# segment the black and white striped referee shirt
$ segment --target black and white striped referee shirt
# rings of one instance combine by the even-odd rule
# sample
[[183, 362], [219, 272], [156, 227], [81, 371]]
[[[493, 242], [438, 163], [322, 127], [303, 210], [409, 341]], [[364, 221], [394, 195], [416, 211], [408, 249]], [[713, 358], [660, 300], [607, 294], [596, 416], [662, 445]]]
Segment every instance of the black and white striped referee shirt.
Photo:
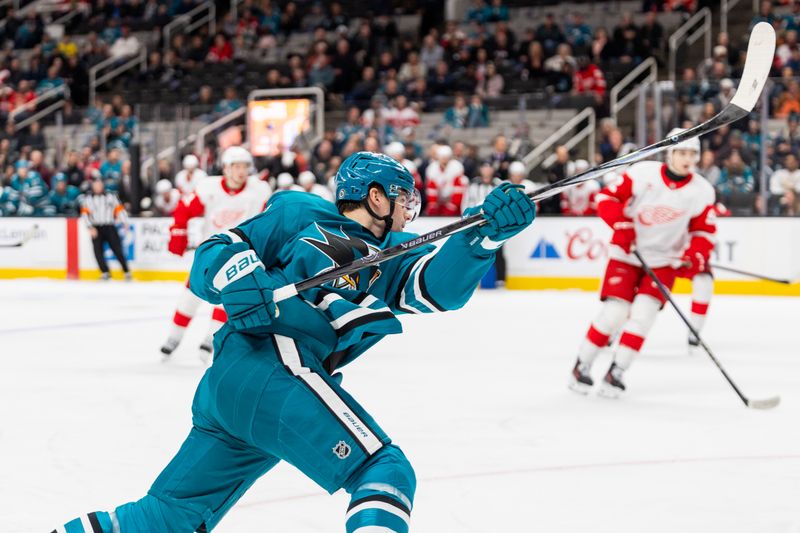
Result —
[[88, 226], [95, 226], [112, 225], [118, 221], [125, 224], [127, 218], [124, 208], [120, 203], [116, 195], [107, 192], [102, 194], [95, 194], [89, 193], [84, 196], [81, 203], [81, 216]]

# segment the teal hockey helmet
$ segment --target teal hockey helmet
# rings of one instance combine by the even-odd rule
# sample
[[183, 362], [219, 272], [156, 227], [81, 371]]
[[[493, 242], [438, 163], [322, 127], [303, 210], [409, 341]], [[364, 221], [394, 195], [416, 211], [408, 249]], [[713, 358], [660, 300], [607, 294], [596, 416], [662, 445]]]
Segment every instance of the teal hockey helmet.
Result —
[[[385, 222], [384, 238], [391, 228], [391, 218], [396, 203], [402, 206], [407, 214], [407, 220], [413, 220], [419, 213], [421, 204], [419, 194], [415, 187], [414, 177], [405, 166], [385, 154], [362, 151], [353, 154], [344, 160], [337, 172], [335, 179], [337, 202], [362, 202], [370, 215]], [[384, 216], [379, 216], [373, 212], [368, 203], [364, 202], [372, 185], [379, 185], [391, 202], [389, 214]]]
[[411, 195], [414, 190], [414, 178], [405, 166], [384, 154], [362, 151], [350, 155], [340, 166], [335, 178], [337, 201], [363, 201], [367, 196], [370, 185], [375, 184], [380, 185], [389, 199], [396, 199], [401, 190]]

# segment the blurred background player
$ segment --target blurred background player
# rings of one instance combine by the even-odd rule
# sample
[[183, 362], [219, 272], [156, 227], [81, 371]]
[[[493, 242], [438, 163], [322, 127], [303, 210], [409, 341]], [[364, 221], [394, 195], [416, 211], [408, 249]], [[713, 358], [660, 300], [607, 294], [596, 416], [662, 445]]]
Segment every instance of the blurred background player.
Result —
[[417, 166], [414, 162], [406, 157], [406, 148], [404, 144], [397, 141], [389, 143], [384, 149], [384, 153], [404, 165], [414, 178], [415, 188], [422, 194], [424, 188], [422, 179]]
[[324, 199], [333, 202], [333, 192], [327, 187], [318, 183], [316, 177], [313, 172], [307, 170], [300, 172], [297, 181], [302, 191], [317, 195]]
[[[600, 393], [613, 398], [625, 390], [623, 375], [641, 349], [645, 339], [665, 301], [653, 280], [648, 277], [631, 251], [634, 246], [665, 286], [671, 289], [677, 276], [691, 278], [706, 270], [716, 231], [713, 187], [702, 176], [691, 173], [700, 155], [700, 141], [696, 138], [679, 143], [667, 151], [667, 163], [652, 161], [639, 162], [628, 168], [617, 181], [606, 187], [598, 195], [598, 214], [613, 230], [608, 263], [600, 293], [603, 306], [591, 325], [581, 346], [571, 375], [570, 388], [584, 394], [594, 384], [589, 372], [597, 354], [621, 326], [621, 333], [614, 359], [605, 376]], [[674, 129], [668, 135], [672, 136], [684, 130]]]
[[527, 179], [528, 173], [523, 162], [519, 161], [513, 161], [508, 168], [508, 181], [515, 185], [522, 185], [524, 194], [529, 194], [535, 191], [537, 187], [533, 182]]
[[184, 196], [193, 193], [198, 183], [208, 176], [205, 171], [199, 168], [199, 160], [194, 154], [187, 154], [182, 161], [182, 169], [175, 176], [175, 186]]
[[[202, 239], [233, 227], [261, 212], [272, 191], [269, 185], [253, 174], [253, 158], [245, 148], [234, 146], [227, 149], [222, 156], [223, 175], [204, 179], [198, 182], [194, 193], [184, 197], [174, 212], [174, 222], [170, 229], [169, 252], [182, 256], [188, 247], [188, 223], [191, 218], [204, 217]], [[180, 343], [187, 328], [202, 302], [189, 289], [187, 283], [173, 317], [171, 330], [161, 349], [165, 357], [170, 356]], [[216, 306], [212, 312], [212, 321], [208, 334], [200, 346], [200, 358], [207, 362], [212, 350], [213, 335], [226, 320], [226, 314], [221, 306]]]
[[53, 215], [74, 217], [79, 215], [80, 209], [80, 197], [81, 193], [79, 188], [68, 183], [68, 178], [64, 173], [60, 172], [54, 175], [52, 179], [53, 188], [48, 195], [51, 210]]
[[433, 216], [461, 216], [461, 206], [467, 186], [467, 179], [464, 175], [464, 168], [461, 162], [453, 158], [453, 150], [448, 145], [440, 145], [435, 148], [435, 160], [426, 167], [426, 195], [427, 199], [426, 214]]
[[[601, 188], [599, 182], [595, 180], [589, 180], [568, 189], [561, 193], [561, 210], [562, 214], [574, 216], [592, 216], [597, 214], [597, 208], [596, 197]], [[588, 161], [581, 159], [567, 163], [567, 175], [572, 176], [582, 173], [589, 169], [589, 165]]]
[[157, 216], [172, 216], [180, 202], [182, 195], [180, 190], [173, 187], [172, 183], [167, 179], [160, 179], [155, 186], [155, 193], [153, 201]]
[[96, 178], [92, 181], [90, 192], [83, 196], [81, 203], [81, 215], [88, 228], [93, 244], [93, 250], [101, 273], [101, 279], [106, 280], [110, 279], [109, 269], [104, 257], [104, 250], [103, 245], [107, 243], [123, 270], [125, 279], [130, 280], [131, 276], [123, 250], [120, 235], [115, 224], [120, 223], [123, 228], [127, 228], [128, 222], [126, 213], [115, 193], [105, 191], [105, 181], [101, 178]]

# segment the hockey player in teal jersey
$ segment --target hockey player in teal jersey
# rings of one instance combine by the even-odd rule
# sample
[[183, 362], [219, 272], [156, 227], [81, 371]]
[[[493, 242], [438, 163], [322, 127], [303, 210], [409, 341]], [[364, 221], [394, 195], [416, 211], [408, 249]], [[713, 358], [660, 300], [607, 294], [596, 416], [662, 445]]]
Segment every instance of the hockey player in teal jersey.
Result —
[[[336, 176], [337, 205], [303, 192], [282, 192], [272, 196], [264, 212], [229, 231], [213, 236], [197, 249], [190, 277], [190, 288], [202, 298], [225, 307], [229, 320], [214, 337], [214, 361], [200, 382], [193, 403], [193, 427], [179, 451], [141, 500], [72, 520], [62, 532], [209, 532], [255, 481], [282, 460], [289, 462], [330, 493], [343, 488], [352, 496], [345, 518], [346, 532], [367, 531], [408, 532], [416, 484], [415, 475], [406, 457], [362, 406], [342, 387], [340, 370], [385, 336], [402, 330], [397, 314], [454, 310], [464, 305], [493, 261], [497, 247], [529, 225], [534, 219], [535, 205], [517, 187], [505, 183], [492, 192], [481, 207], [487, 223], [451, 236], [438, 250], [432, 246], [423, 247], [277, 303], [273, 302], [273, 290], [414, 237], [401, 231], [420, 209], [413, 178], [402, 165], [383, 155], [360, 151], [345, 159]], [[269, 530], [269, 517], [264, 517], [263, 530]]]

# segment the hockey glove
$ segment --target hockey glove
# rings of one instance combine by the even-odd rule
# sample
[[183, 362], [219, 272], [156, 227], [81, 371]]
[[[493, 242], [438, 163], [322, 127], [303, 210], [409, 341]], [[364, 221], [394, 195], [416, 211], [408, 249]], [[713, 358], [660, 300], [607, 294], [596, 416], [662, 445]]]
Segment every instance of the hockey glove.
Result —
[[680, 277], [692, 279], [697, 274], [706, 270], [706, 265], [709, 259], [709, 255], [712, 248], [705, 239], [693, 238], [689, 246], [685, 251], [681, 261], [681, 266], [676, 274]]
[[522, 185], [514, 185], [508, 182], [504, 182], [493, 190], [485, 199], [482, 206], [470, 208], [464, 211], [464, 216], [470, 216], [481, 212], [486, 222], [471, 229], [475, 236], [492, 241], [496, 243], [501, 243], [519, 233], [532, 223], [536, 214], [536, 207], [533, 201], [524, 193]]
[[633, 222], [630, 220], [623, 220], [618, 222], [617, 222], [612, 226], [613, 232], [610, 243], [618, 246], [626, 253], [631, 253], [631, 248], [635, 241], [636, 235]]
[[170, 227], [170, 239], [168, 245], [168, 251], [176, 255], [182, 256], [188, 246], [188, 236], [186, 228], [179, 228], [174, 225]]
[[228, 316], [227, 322], [234, 330], [251, 333], [255, 333], [270, 325], [279, 312], [277, 306], [273, 300], [273, 283], [266, 274], [262, 263], [255, 252], [245, 243], [237, 243], [226, 246], [208, 270], [207, 282], [219, 291], [221, 301]]

